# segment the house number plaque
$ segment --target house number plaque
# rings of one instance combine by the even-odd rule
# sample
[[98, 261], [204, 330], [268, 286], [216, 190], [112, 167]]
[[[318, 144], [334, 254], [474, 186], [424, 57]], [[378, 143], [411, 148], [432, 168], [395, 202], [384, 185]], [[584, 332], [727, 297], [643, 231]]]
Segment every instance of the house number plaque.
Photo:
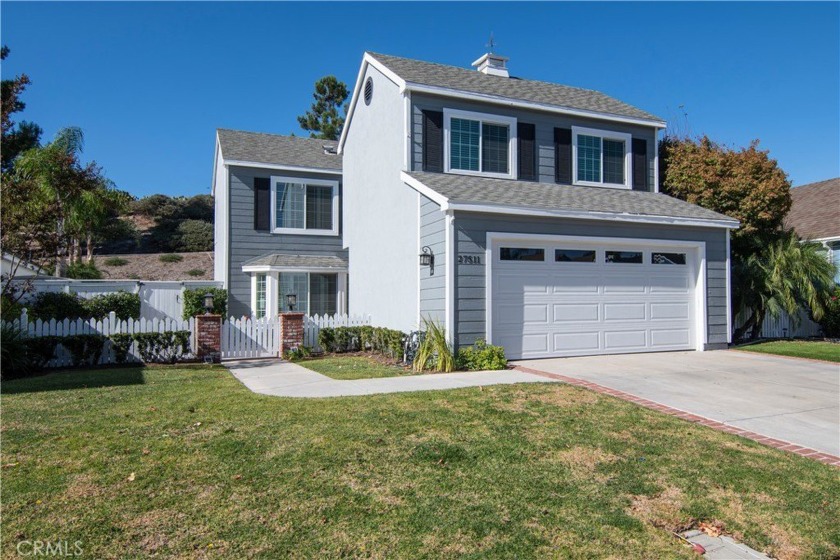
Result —
[[473, 265], [482, 265], [481, 259], [481, 255], [458, 255], [458, 264]]

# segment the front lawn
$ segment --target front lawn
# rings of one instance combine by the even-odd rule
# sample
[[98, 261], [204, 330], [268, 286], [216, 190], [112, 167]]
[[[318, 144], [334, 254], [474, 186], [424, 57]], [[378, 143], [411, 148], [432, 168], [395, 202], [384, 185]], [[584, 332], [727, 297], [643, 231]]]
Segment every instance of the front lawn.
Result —
[[412, 370], [396, 365], [381, 357], [372, 355], [345, 355], [307, 359], [297, 363], [302, 366], [334, 379], [345, 380], [391, 377], [409, 375], [413, 374]]
[[840, 554], [840, 490], [838, 469], [578, 388], [547, 383], [328, 399], [288, 399], [252, 394], [220, 366], [118, 369], [56, 374], [26, 380], [3, 382], [2, 419], [3, 557], [14, 558], [19, 541], [81, 541], [85, 558], [171, 557], [194, 558], [282, 558], [291, 557], [444, 558], [474, 556], [501, 558], [698, 558], [668, 532], [701, 521], [720, 521], [736, 538], [780, 558], [833, 558]]
[[840, 362], [840, 344], [822, 341], [769, 341], [750, 345], [739, 346], [737, 349], [746, 351], [780, 355], [784, 356], [806, 358], [835, 362]]

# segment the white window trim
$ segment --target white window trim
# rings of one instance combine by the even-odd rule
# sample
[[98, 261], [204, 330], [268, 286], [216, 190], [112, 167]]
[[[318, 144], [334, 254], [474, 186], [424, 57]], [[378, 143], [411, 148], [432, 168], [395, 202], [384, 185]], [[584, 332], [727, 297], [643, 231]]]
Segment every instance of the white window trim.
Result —
[[[251, 316], [256, 318], [257, 282], [257, 274], [264, 274], [266, 278], [266, 318], [277, 317], [279, 304], [285, 304], [285, 295], [280, 293], [279, 273], [298, 273], [307, 275], [307, 285], [309, 285], [309, 274], [333, 274], [337, 275], [336, 296], [336, 310], [338, 315], [344, 315], [348, 314], [347, 303], [347, 270], [308, 268], [296, 268], [282, 269], [272, 268], [262, 271], [252, 270], [250, 274], [251, 280]], [[306, 309], [302, 310], [305, 314], [309, 314], [310, 300], [306, 300]], [[295, 311], [301, 311], [300, 300]]]
[[[337, 236], [339, 233], [338, 229], [339, 217], [339, 198], [338, 181], [332, 180], [282, 176], [272, 176], [271, 181], [270, 198], [271, 210], [270, 214], [272, 233], [277, 234], [307, 235], [320, 236]], [[276, 189], [278, 183], [291, 183], [318, 186], [328, 186], [332, 188], [332, 229], [280, 228], [276, 227]], [[306, 197], [304, 194], [304, 223], [306, 219]]]
[[[517, 118], [491, 114], [449, 109], [444, 108], [444, 171], [448, 173], [498, 178], [513, 179], [517, 178], [518, 161], [516, 148], [517, 144]], [[450, 168], [451, 142], [451, 118], [472, 120], [484, 123], [509, 126], [508, 164], [509, 173], [500, 173], [454, 169]], [[482, 140], [483, 135], [480, 131], [479, 138], [479, 165], [482, 166]]]
[[[591, 128], [572, 126], [572, 184], [579, 186], [590, 186], [623, 189], [632, 189], [632, 135], [630, 134]], [[611, 140], [623, 141], [625, 146], [624, 167], [624, 183], [622, 184], [603, 182], [604, 175], [603, 170], [603, 144], [601, 150], [601, 172], [600, 174], [602, 181], [598, 182], [578, 180], [578, 139], [579, 135], [600, 137], [603, 143], [604, 139]]]

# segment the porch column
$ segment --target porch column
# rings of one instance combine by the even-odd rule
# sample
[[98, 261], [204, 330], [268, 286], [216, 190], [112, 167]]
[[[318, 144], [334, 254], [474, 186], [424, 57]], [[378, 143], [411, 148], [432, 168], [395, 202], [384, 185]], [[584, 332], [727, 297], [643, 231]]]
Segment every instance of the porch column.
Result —
[[278, 273], [274, 272], [275, 273], [266, 273], [266, 317], [273, 318], [277, 316], [278, 312], [279, 282]]
[[348, 276], [346, 272], [338, 272], [337, 277], [336, 310], [338, 314], [348, 314], [348, 284], [347, 280]]

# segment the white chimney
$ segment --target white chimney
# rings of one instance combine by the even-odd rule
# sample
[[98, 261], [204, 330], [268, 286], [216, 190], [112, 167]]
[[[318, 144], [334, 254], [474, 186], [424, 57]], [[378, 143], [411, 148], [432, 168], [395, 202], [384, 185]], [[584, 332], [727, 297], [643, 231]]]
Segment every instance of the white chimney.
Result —
[[476, 67], [477, 70], [485, 74], [506, 77], [510, 77], [506, 64], [509, 59], [510, 58], [492, 53], [487, 53], [472, 63], [472, 66]]

